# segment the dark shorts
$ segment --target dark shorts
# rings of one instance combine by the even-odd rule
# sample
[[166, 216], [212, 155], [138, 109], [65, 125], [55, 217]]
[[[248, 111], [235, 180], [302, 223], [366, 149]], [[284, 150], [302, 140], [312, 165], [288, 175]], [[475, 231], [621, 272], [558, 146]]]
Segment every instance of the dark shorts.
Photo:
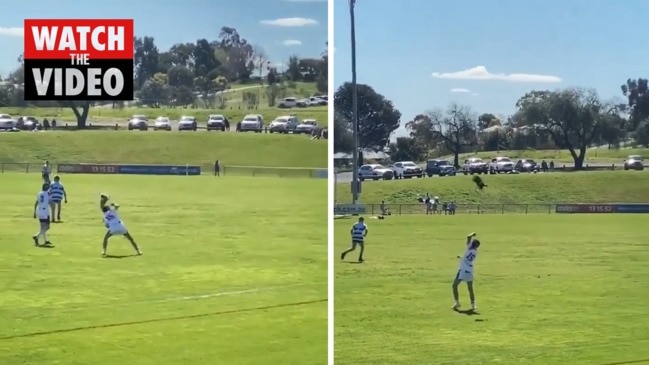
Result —
[[364, 241], [360, 240], [352, 240], [352, 245], [354, 246], [358, 245], [362, 247], [364, 247]]
[[49, 226], [50, 222], [50, 221], [49, 217], [48, 219], [39, 219], [39, 221], [41, 224], [45, 224], [45, 225]]
[[49, 174], [47, 173], [43, 173], [42, 176], [43, 179], [49, 181]]

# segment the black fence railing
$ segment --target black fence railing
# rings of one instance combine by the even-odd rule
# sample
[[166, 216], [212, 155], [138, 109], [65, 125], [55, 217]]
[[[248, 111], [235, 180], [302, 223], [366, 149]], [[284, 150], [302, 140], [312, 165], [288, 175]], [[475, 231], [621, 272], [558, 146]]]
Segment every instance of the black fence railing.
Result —
[[[555, 212], [556, 204], [457, 204], [455, 211], [456, 214], [550, 214]], [[394, 215], [426, 214], [427, 210], [425, 204], [407, 203], [409, 204], [385, 204], [385, 207]], [[364, 204], [366, 209], [366, 214], [379, 215], [382, 213], [380, 204]], [[437, 214], [444, 215], [449, 213], [443, 211], [441, 205], [439, 205]]]

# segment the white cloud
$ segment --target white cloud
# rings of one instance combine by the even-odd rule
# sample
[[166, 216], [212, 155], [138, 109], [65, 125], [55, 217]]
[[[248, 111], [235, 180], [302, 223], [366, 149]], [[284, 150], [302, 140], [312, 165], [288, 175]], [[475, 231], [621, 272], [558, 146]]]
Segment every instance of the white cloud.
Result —
[[0, 27], [0, 36], [4, 36], [23, 37], [24, 35], [24, 29], [21, 27]]
[[485, 66], [477, 66], [472, 68], [460, 71], [447, 73], [433, 72], [432, 77], [440, 79], [461, 80], [494, 80], [512, 82], [545, 83], [558, 83], [562, 81], [562, 79], [556, 76], [549, 75], [529, 74], [518, 74], [490, 73]]
[[283, 45], [286, 46], [298, 46], [302, 44], [302, 42], [298, 40], [290, 39], [283, 41]]
[[470, 93], [471, 91], [471, 90], [464, 88], [453, 88], [449, 90], [451, 91], [449, 92], [454, 93]]
[[260, 24], [267, 25], [283, 27], [300, 27], [316, 25], [319, 23], [314, 19], [308, 18], [294, 17], [291, 18], [280, 18], [272, 20], [264, 20], [260, 21]]

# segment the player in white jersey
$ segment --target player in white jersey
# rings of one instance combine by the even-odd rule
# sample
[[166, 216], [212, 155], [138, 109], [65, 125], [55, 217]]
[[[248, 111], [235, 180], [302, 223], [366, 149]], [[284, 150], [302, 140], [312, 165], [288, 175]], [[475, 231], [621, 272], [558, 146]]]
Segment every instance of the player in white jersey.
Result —
[[368, 233], [368, 229], [364, 222], [364, 218], [360, 217], [357, 223], [353, 225], [351, 230], [352, 246], [341, 254], [341, 260], [344, 260], [346, 255], [351, 252], [355, 250], [357, 246], [360, 246], [360, 250], [358, 262], [362, 263], [364, 260], [363, 256], [364, 252], [364, 240]]
[[100, 203], [104, 218], [105, 227], [108, 229], [103, 239], [102, 256], [106, 256], [107, 247], [109, 238], [116, 235], [122, 235], [130, 242], [138, 255], [143, 255], [138, 245], [128, 231], [118, 212], [119, 206], [116, 204], [107, 205], [108, 196], [102, 194]]
[[34, 205], [34, 212], [33, 217], [39, 220], [39, 232], [33, 236], [33, 239], [35, 246], [40, 246], [39, 239], [41, 236], [44, 241], [44, 245], [52, 245], [47, 236], [47, 233], [50, 227], [50, 203], [49, 184], [45, 183], [42, 186], [42, 190], [37, 194], [36, 201]]
[[452, 309], [457, 310], [460, 308], [458, 286], [463, 281], [467, 283], [471, 305], [471, 310], [474, 311], [477, 309], [474, 290], [473, 288], [474, 274], [474, 267], [480, 242], [476, 237], [476, 233], [472, 233], [466, 237], [466, 250], [460, 261], [459, 269], [452, 285], [454, 300], [454, 304]]
[[51, 166], [50, 165], [49, 161], [46, 161], [44, 165], [42, 167], [42, 178], [44, 183], [50, 183]]

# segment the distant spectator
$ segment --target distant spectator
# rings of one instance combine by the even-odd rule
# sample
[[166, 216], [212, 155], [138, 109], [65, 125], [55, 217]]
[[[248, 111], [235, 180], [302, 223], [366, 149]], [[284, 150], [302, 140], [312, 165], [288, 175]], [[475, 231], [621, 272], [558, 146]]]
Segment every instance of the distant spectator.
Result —
[[230, 123], [228, 118], [226, 116], [224, 119], [224, 123], [225, 129], [226, 131], [230, 131]]
[[544, 159], [541, 164], [541, 168], [543, 172], [547, 172], [548, 170], [548, 165], [546, 161]]
[[56, 128], [57, 124], [55, 119], [52, 119], [51, 126], [52, 129]]
[[241, 122], [238, 122], [236, 126], [236, 132], [241, 132]]
[[42, 124], [44, 130], [49, 130], [50, 128], [50, 123], [48, 119], [46, 118], [44, 118]]
[[220, 176], [220, 164], [219, 160], [216, 160], [214, 164], [214, 176]]
[[456, 205], [455, 201], [451, 201], [448, 207], [449, 216], [450, 215], [455, 215], [457, 205]]
[[554, 171], [555, 167], [555, 166], [553, 159], [550, 163], [549, 167], [551, 171]]

